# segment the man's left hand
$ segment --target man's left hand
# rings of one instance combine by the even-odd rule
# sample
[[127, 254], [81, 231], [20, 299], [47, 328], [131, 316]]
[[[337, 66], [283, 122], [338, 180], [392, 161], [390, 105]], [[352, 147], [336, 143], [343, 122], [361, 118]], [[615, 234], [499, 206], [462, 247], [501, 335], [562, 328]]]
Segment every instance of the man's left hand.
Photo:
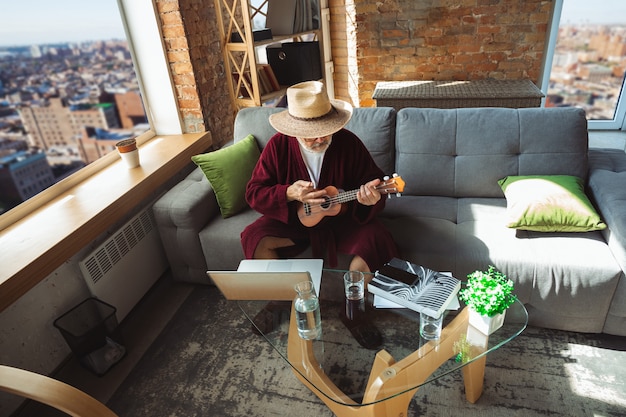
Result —
[[375, 188], [381, 183], [380, 179], [375, 179], [361, 186], [357, 193], [356, 197], [358, 202], [364, 205], [369, 206], [375, 205], [381, 198], [381, 193]]

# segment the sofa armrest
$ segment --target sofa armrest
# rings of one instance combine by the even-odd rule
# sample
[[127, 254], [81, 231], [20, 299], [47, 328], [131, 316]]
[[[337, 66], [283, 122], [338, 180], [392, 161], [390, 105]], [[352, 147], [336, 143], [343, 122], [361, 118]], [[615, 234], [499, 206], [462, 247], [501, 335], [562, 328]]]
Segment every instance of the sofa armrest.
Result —
[[626, 271], [626, 153], [620, 150], [602, 149], [591, 149], [589, 153], [589, 191], [604, 221], [608, 227], [605, 232], [605, 237], [622, 269]]
[[190, 174], [159, 198], [152, 208], [157, 226], [174, 278], [181, 281], [201, 283], [207, 283], [206, 272], [207, 268], [199, 238], [199, 231], [203, 228], [215, 217], [219, 215], [219, 207], [213, 189], [200, 168], [196, 168]]
[[[604, 149], [591, 149], [589, 153], [589, 191], [604, 221], [608, 227], [602, 232], [615, 258], [623, 271], [626, 271], [626, 153], [620, 150]], [[626, 325], [626, 279], [623, 273], [612, 301], [603, 332], [614, 334], [622, 334], [624, 325]]]

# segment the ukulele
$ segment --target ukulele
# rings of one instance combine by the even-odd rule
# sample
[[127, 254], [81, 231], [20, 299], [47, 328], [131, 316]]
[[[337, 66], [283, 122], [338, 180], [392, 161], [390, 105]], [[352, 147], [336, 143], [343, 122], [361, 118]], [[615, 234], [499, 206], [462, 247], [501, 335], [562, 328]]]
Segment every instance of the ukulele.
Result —
[[[314, 204], [306, 203], [301, 203], [298, 209], [298, 216], [301, 222], [304, 226], [311, 227], [317, 225], [325, 216], [335, 216], [341, 212], [344, 205], [342, 204], [357, 199], [357, 195], [358, 189], [340, 192], [336, 187], [329, 186], [324, 188], [327, 194], [323, 197], [326, 202]], [[405, 183], [399, 175], [393, 174], [392, 178], [385, 176], [380, 184], [375, 188], [382, 194], [387, 194], [390, 198], [392, 193], [398, 196], [403, 192]]]

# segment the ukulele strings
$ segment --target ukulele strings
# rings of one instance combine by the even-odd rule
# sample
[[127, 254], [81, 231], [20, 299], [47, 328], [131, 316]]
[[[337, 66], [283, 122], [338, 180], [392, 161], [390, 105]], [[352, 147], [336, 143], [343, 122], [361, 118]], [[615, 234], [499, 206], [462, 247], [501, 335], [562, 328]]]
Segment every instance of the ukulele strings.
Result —
[[[305, 204], [309, 212], [313, 213], [312, 209], [319, 208], [324, 208], [331, 205], [336, 204], [340, 204], [345, 203], [351, 201], [355, 199], [359, 189], [349, 191], [340, 193], [334, 196], [330, 197], [323, 203], [318, 203], [314, 204], [306, 203]], [[390, 182], [391, 183], [383, 183], [376, 187], [376, 189], [385, 193], [388, 193], [390, 189], [388, 186], [394, 184]], [[397, 189], [391, 188], [392, 191]]]

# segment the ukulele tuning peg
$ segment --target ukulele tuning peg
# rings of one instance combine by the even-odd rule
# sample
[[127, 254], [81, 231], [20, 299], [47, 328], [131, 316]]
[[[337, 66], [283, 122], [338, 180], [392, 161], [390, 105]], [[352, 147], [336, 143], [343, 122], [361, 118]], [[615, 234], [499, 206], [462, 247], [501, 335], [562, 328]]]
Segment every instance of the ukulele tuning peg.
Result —
[[384, 176], [383, 179], [384, 181], [388, 181], [389, 180], [389, 176]]
[[397, 173], [394, 173], [393, 176], [395, 178], [399, 176]]

